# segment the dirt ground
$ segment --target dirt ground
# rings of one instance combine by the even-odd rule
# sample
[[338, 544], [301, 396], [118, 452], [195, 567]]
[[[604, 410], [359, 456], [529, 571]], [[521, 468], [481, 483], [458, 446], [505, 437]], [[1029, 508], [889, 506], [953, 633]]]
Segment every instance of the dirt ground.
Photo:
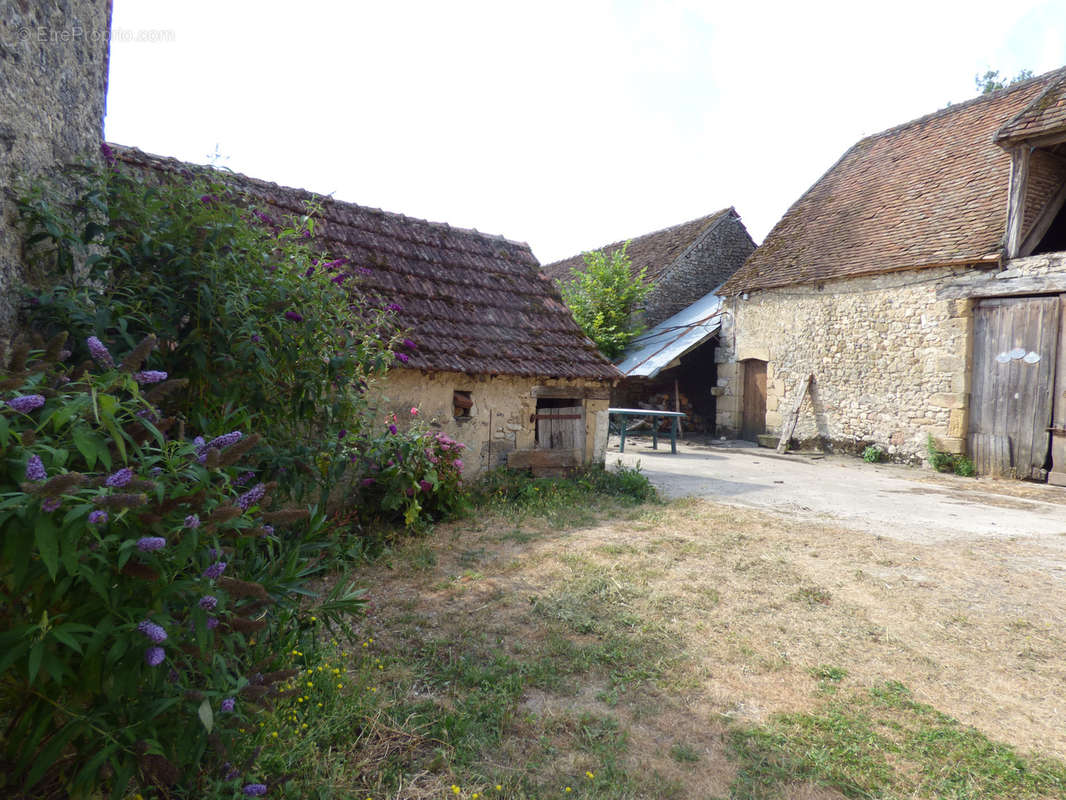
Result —
[[[525, 706], [540, 714], [571, 714], [575, 708], [608, 711], [627, 722], [634, 765], [682, 781], [688, 796], [726, 796], [734, 770], [724, 753], [723, 732], [732, 722], [762, 723], [775, 713], [811, 710], [821, 702], [815, 671], [829, 666], [845, 674], [840, 690], [863, 689], [890, 679], [907, 685], [917, 699], [1020, 751], [1066, 759], [1066, 490], [947, 477], [908, 468], [865, 464], [857, 459], [779, 459], [757, 450], [683, 446], [678, 456], [650, 453], [637, 443], [622, 458], [641, 467], [667, 496], [692, 496], [634, 512], [626, 518], [570, 530], [513, 531], [501, 520], [482, 520], [441, 527], [422, 545], [435, 553], [432, 568], [396, 570], [380, 588], [389, 605], [418, 622], [411, 635], [480, 636], [507, 643], [519, 652], [535, 652], [542, 642], [542, 622], [531, 610], [546, 597], [584, 603], [577, 587], [593, 585], [618, 613], [642, 620], [640, 630], [662, 636], [664, 651], [677, 654], [665, 678], [607, 708], [597, 677], [571, 695], [529, 695]], [[700, 755], [698, 763], [681, 767], [669, 753], [680, 741]], [[839, 797], [810, 787], [795, 787], [810, 797]]]

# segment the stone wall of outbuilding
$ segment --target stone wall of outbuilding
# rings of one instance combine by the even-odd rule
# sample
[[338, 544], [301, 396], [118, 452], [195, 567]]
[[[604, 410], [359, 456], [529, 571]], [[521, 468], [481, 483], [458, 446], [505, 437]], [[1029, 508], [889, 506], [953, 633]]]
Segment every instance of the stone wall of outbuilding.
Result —
[[20, 253], [21, 246], [14, 192], [19, 180], [55, 171], [56, 166], [86, 156], [98, 155], [102, 138], [107, 82], [111, 4], [109, 0], [17, 0], [0, 4], [0, 341], [13, 333], [23, 275]]
[[[537, 387], [572, 388], [576, 398], [590, 393], [603, 396], [584, 398], [586, 435], [585, 442], [585, 463], [603, 465], [605, 461], [608, 425], [608, 383], [584, 380], [537, 379], [508, 376], [472, 376], [456, 373], [429, 373], [408, 369], [393, 369], [376, 389], [374, 405], [382, 426], [394, 413], [400, 425], [409, 425], [416, 419], [433, 430], [440, 430], [466, 445], [463, 470], [464, 477], [472, 477], [487, 469], [506, 465], [509, 452], [534, 448], [535, 426], [529, 418], [537, 412]], [[453, 412], [454, 391], [469, 392], [473, 404], [469, 417], [457, 418]], [[411, 408], [418, 408], [418, 418], [412, 418]]]
[[733, 436], [741, 429], [745, 360], [767, 361], [766, 432], [779, 435], [804, 376], [813, 373], [812, 392], [803, 400], [794, 439], [845, 452], [857, 452], [872, 443], [886, 450], [894, 460], [917, 461], [926, 458], [929, 434], [943, 451], [965, 453], [972, 374], [973, 310], [980, 298], [1066, 293], [1066, 252], [1013, 259], [1001, 268], [930, 268], [751, 292], [727, 299], [718, 352], [718, 434]]
[[740, 268], [756, 247], [740, 219], [728, 211], [656, 280], [655, 287], [645, 299], [642, 319], [647, 326], [651, 327], [681, 311], [722, 284]]

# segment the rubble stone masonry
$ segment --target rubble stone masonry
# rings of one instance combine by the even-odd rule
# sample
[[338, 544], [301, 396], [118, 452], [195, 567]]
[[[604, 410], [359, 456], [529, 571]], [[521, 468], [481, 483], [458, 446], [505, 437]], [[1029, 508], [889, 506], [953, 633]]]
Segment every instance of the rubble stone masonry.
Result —
[[747, 301], [741, 296], [728, 298], [718, 352], [717, 428], [722, 435], [736, 435], [742, 425], [744, 360], [755, 359], [767, 361], [767, 433], [779, 434], [805, 376], [813, 373], [812, 389], [803, 402], [793, 438], [802, 443], [815, 442], [830, 449], [855, 453], [871, 443], [882, 447], [896, 460], [917, 461], [925, 457], [927, 437], [932, 435], [942, 450], [965, 453], [971, 383], [974, 297], [1033, 295], [1066, 291], [1066, 254], [1057, 253], [1012, 260], [1003, 269], [931, 268], [750, 292]]
[[102, 137], [108, 70], [108, 54], [111, 7], [110, 0], [9, 0], [0, 4], [0, 341], [12, 334], [23, 276], [14, 192], [18, 179], [40, 175], [84, 155], [97, 154]]

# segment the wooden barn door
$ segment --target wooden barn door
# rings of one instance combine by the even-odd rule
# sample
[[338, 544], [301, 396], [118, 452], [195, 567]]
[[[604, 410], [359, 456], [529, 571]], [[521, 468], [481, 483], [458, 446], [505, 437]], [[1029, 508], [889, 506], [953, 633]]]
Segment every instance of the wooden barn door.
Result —
[[766, 391], [767, 365], [765, 361], [751, 359], [744, 361], [744, 384], [742, 400], [743, 405], [741, 438], [745, 440], [754, 441], [759, 434], [765, 433], [766, 403]]
[[1049, 440], [1059, 324], [1059, 297], [1035, 297], [981, 300], [975, 310], [973, 372], [970, 411], [969, 453], [979, 474], [1042, 479]]
[[584, 409], [581, 400], [553, 400], [538, 406], [536, 413], [536, 442], [539, 447], [554, 450], [574, 450], [580, 460], [584, 453], [586, 435]]

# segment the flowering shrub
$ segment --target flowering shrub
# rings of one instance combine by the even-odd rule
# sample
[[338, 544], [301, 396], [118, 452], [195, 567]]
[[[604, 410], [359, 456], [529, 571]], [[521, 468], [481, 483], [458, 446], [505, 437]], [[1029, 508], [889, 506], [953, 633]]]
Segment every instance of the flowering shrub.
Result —
[[[406, 431], [399, 430], [397, 417], [393, 415], [384, 421], [384, 431], [375, 437], [368, 437], [356, 443], [350, 459], [355, 462], [358, 478], [353, 489], [352, 500], [365, 509], [376, 510], [383, 521], [402, 522], [406, 527], [416, 528], [430, 521], [451, 515], [461, 508], [464, 498], [461, 471], [462, 467], [461, 452], [465, 446], [439, 431], [431, 431], [416, 423]], [[411, 408], [411, 418], [417, 418], [417, 408]]]
[[379, 307], [349, 290], [367, 268], [325, 256], [317, 241], [314, 208], [296, 218], [280, 219], [226, 187], [222, 173], [187, 173], [168, 182], [151, 182], [120, 162], [107, 169], [76, 169], [66, 182], [77, 186], [73, 204], [56, 200], [64, 195], [40, 185], [22, 199], [21, 209], [28, 232], [27, 253], [36, 274], [45, 276], [49, 289], [28, 296], [30, 322], [47, 332], [71, 331], [75, 359], [92, 356], [93, 337], [122, 339], [129, 348], [149, 333], [157, 336], [162, 346], [153, 355], [154, 368], [138, 373], [143, 384], [158, 380], [163, 371], [184, 376], [189, 382], [166, 400], [166, 411], [181, 415], [207, 436], [252, 427], [266, 438], [257, 451], [257, 463], [269, 466], [282, 487], [300, 493], [335, 478], [312, 467], [318, 450], [342, 429], [356, 435], [364, 428], [366, 388], [403, 352], [392, 325], [396, 306]]
[[[286, 676], [269, 672], [279, 642], [289, 646], [301, 627], [293, 623], [295, 594], [313, 568], [301, 544], [309, 539], [307, 510], [266, 511], [275, 485], [258, 481], [243, 465], [260, 436], [236, 431], [209, 440], [184, 441], [158, 405], [169, 393], [185, 389], [184, 380], [138, 371], [155, 344], [150, 336], [120, 361], [97, 339], [86, 343], [97, 368], [68, 367], [64, 335], [59, 335], [40, 351], [16, 346], [0, 379], [0, 524], [4, 533], [0, 553], [0, 691], [4, 727], [5, 793], [22, 789], [37, 796], [63, 791], [81, 797], [109, 787], [113, 797], [124, 797], [130, 783], [166, 794], [175, 783], [194, 797], [239, 790], [245, 767], [225, 763], [237, 743], [239, 723], [251, 717]], [[332, 597], [325, 613], [339, 616], [359, 607], [359, 594], [346, 591]]]

